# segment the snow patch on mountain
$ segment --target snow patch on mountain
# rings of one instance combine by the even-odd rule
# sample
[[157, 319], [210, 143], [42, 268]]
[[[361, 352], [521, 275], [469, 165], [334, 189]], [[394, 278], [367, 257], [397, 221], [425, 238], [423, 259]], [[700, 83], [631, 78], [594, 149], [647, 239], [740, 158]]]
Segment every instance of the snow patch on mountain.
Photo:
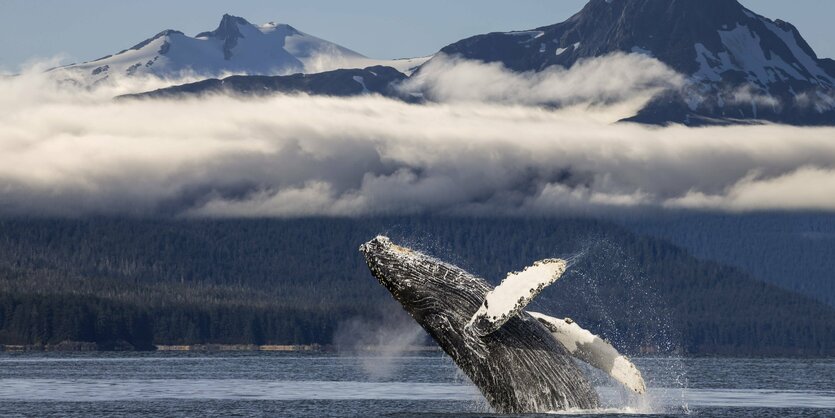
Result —
[[783, 41], [789, 48], [792, 54], [802, 67], [801, 68], [808, 70], [816, 79], [830, 86], [835, 85], [835, 81], [820, 65], [816, 57], [812, 57], [805, 51], [800, 46], [794, 32], [780, 28], [772, 21], [765, 19], [764, 24], [769, 29]]
[[519, 31], [505, 32], [506, 35], [517, 36], [525, 36], [530, 38], [524, 41], [529, 41], [533, 39], [537, 39], [543, 36], [545, 32], [536, 30], [530, 31]]
[[577, 50], [581, 44], [580, 42], [577, 42], [564, 48], [558, 48], [556, 51], [556, 55], [558, 56], [569, 50]]
[[752, 83], [765, 87], [771, 83], [787, 80], [787, 76], [797, 80], [807, 79], [795, 68], [778, 55], [774, 54], [766, 57], [766, 52], [761, 46], [761, 40], [757, 34], [744, 25], [737, 25], [733, 30], [718, 32], [724, 47], [734, 59], [735, 63], [728, 66], [730, 60], [726, 57], [723, 61], [723, 65], [712, 70], [719, 73], [731, 70], [736, 70], [744, 72], [748, 75], [747, 79]]
[[362, 92], [363, 94], [367, 94], [370, 92], [365, 83], [364, 77], [360, 76], [353, 76], [352, 79], [356, 82], [362, 86]]

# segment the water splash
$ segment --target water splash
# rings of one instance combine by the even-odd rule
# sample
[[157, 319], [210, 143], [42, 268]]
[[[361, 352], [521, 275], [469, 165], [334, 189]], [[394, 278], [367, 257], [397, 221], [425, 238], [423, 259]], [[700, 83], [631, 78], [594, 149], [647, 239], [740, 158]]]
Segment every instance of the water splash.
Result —
[[[604, 410], [593, 413], [614, 413], [645, 414], [664, 413], [689, 414], [690, 410], [686, 395], [688, 384], [686, 368], [683, 361], [677, 356], [680, 352], [680, 334], [673, 321], [669, 303], [660, 296], [644, 272], [644, 265], [634, 256], [627, 253], [611, 238], [591, 237], [579, 245], [579, 249], [564, 258], [569, 262], [568, 271], [562, 279], [541, 295], [536, 309], [571, 317], [586, 328], [608, 340], [621, 352], [631, 356], [644, 376], [649, 392], [643, 396], [637, 396], [619, 386], [603, 373], [579, 362], [600, 394]], [[640, 356], [662, 356], [653, 360], [651, 370]], [[653, 388], [666, 388], [663, 399], [656, 398]]]

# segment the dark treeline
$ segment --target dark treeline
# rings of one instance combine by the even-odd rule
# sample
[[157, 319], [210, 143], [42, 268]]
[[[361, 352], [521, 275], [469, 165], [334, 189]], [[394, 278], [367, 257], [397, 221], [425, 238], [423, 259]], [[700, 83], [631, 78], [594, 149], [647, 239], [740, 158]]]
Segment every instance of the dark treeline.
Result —
[[221, 344], [312, 344], [327, 340], [333, 335], [340, 318], [359, 314], [353, 309], [325, 309], [317, 311], [279, 307], [255, 308], [244, 306], [204, 305], [169, 306], [152, 308], [143, 305], [139, 294], [133, 302], [113, 301], [90, 295], [86, 296], [53, 294], [13, 295], [2, 293], [0, 297], [0, 341], [7, 344], [54, 345], [66, 341], [96, 342], [100, 349], [153, 349], [155, 343], [181, 345], [210, 343]]
[[374, 322], [398, 307], [369, 274], [357, 250], [361, 243], [380, 233], [459, 265], [494, 282], [538, 259], [557, 256], [571, 257], [574, 262], [569, 273], [535, 300], [532, 310], [571, 318], [630, 352], [680, 352], [703, 355], [835, 355], [835, 310], [826, 305], [756, 280], [737, 269], [694, 258], [679, 248], [658, 239], [639, 236], [613, 224], [588, 220], [534, 220], [425, 218], [384, 218], [360, 220], [335, 219], [180, 221], [105, 219], [82, 220], [0, 220], [0, 344], [57, 344], [64, 341], [91, 341], [105, 349], [125, 347], [147, 349], [160, 344], [329, 344], [342, 323], [356, 319]]

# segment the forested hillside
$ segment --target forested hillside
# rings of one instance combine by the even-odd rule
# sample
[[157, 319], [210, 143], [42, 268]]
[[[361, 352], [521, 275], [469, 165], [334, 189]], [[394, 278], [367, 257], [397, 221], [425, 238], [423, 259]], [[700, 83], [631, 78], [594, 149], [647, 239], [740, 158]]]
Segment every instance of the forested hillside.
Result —
[[726, 214], [703, 214], [683, 213], [628, 219], [623, 222], [637, 232], [660, 237], [686, 249], [697, 257], [714, 260], [732, 266], [738, 267], [756, 277], [819, 300], [835, 306], [835, 216], [827, 214], [803, 213], [771, 213], [732, 215]]
[[560, 256], [574, 260], [570, 272], [535, 301], [532, 310], [575, 318], [581, 325], [608, 338], [631, 353], [679, 351], [692, 354], [749, 355], [835, 355], [835, 310], [823, 304], [756, 280], [734, 268], [699, 260], [663, 240], [638, 236], [615, 224], [586, 220], [521, 220], [430, 218], [385, 218], [360, 220], [331, 219], [194, 221], [101, 219], [87, 220], [0, 220], [0, 344], [55, 344], [66, 341], [94, 341], [102, 348], [132, 347], [144, 350], [160, 344], [235, 343], [256, 344], [329, 344], [340, 325], [357, 318], [372, 323], [398, 307], [367, 271], [358, 252], [358, 245], [378, 234], [387, 234], [398, 242], [426, 251], [498, 283], [506, 274], [541, 258]]

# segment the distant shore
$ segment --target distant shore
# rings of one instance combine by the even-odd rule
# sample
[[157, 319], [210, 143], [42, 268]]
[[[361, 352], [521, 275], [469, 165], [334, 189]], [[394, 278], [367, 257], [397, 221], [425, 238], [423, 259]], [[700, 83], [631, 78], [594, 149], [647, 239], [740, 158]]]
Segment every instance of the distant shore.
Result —
[[[87, 352], [110, 351], [144, 351], [177, 352], [254, 352], [258, 351], [271, 352], [391, 352], [393, 348], [386, 346], [341, 347], [332, 345], [311, 344], [307, 345], [262, 345], [240, 344], [206, 344], [184, 345], [157, 345], [151, 350], [137, 350], [133, 347], [125, 344], [113, 344], [103, 347], [91, 342], [77, 342], [68, 341], [51, 345], [6, 345], [0, 344], [0, 352]], [[415, 353], [420, 352], [439, 352], [440, 348], [433, 346], [414, 346], [410, 347], [397, 347], [397, 352]]]
[[[235, 352], [276, 352], [299, 353], [334, 353], [398, 355], [422, 353], [443, 353], [439, 346], [412, 346], [406, 347], [384, 346], [343, 346], [312, 344], [308, 345], [260, 345], [238, 344], [205, 344], [183, 345], [157, 345], [148, 350], [140, 350], [120, 344], [110, 344], [102, 346], [89, 342], [63, 342], [58, 344], [48, 345], [6, 345], [0, 344], [0, 353], [26, 353], [49, 352], [63, 353], [100, 352], [153, 352], [180, 353], [187, 352], [204, 353]], [[784, 358], [807, 359], [829, 359], [833, 356], [785, 355], [762, 355], [741, 353], [734, 355], [716, 355], [684, 354], [680, 353], [668, 354], [653, 352], [643, 352], [633, 357], [665, 357], [669, 356], [687, 358]]]

